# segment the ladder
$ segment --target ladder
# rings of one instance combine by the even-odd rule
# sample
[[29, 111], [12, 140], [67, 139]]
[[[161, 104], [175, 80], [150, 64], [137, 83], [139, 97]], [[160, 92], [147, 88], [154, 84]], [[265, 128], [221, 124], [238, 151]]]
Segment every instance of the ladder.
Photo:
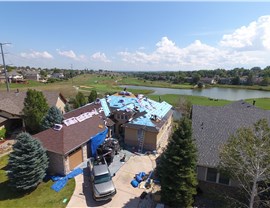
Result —
[[144, 137], [145, 133], [144, 129], [139, 130], [141, 131], [141, 134], [138, 135], [139, 144], [138, 147], [138, 152], [141, 153], [142, 153], [144, 144]]

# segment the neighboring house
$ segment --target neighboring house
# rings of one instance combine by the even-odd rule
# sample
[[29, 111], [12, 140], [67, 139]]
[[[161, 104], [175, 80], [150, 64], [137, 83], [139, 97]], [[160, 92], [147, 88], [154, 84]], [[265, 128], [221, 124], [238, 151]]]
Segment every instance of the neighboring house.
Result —
[[216, 84], [216, 80], [214, 78], [202, 77], [204, 78], [200, 78], [200, 82], [204, 83], [205, 84], [212, 84], [210, 85]]
[[51, 74], [52, 79], [53, 78], [56, 78], [61, 79], [65, 77], [63, 73], [55, 73]]
[[221, 84], [227, 84], [227, 85], [231, 84], [231, 78], [219, 78], [218, 83]]
[[186, 77], [184, 78], [186, 83], [193, 83], [193, 78], [191, 77]]
[[24, 78], [28, 80], [32, 80], [39, 81], [39, 80], [41, 77], [39, 73], [40, 72], [32, 71], [27, 71], [26, 73], [25, 71]]
[[109, 96], [100, 100], [102, 106], [104, 110], [106, 116], [112, 119], [115, 123], [115, 127], [113, 133], [116, 137], [124, 139], [125, 144], [132, 146], [136, 148], [140, 151], [143, 149], [154, 150], [158, 149], [168, 138], [171, 132], [172, 114], [172, 106], [164, 101], [160, 103], [152, 100], [142, 95], [138, 95], [137, 97], [131, 93], [126, 91], [122, 91], [122, 92]]
[[226, 143], [229, 137], [235, 133], [237, 129], [244, 127], [250, 127], [260, 119], [265, 118], [270, 122], [270, 112], [265, 110], [260, 109], [250, 104], [243, 101], [237, 101], [228, 105], [220, 107], [208, 106], [198, 106], [194, 105], [192, 109], [192, 123], [193, 137], [195, 140], [198, 151], [197, 175], [200, 182], [200, 186], [204, 191], [208, 191], [215, 186], [215, 188], [219, 187], [223, 188], [237, 187], [238, 185], [237, 181], [230, 179], [223, 174], [218, 172], [217, 167], [219, 163], [219, 152], [222, 145]]
[[248, 77], [246, 76], [242, 76], [244, 77], [240, 77], [240, 84], [244, 84], [243, 85], [247, 84], [247, 81]]
[[0, 83], [6, 83], [6, 78], [4, 73], [0, 73]]
[[[41, 141], [42, 145], [47, 149], [47, 153], [49, 158], [49, 167], [48, 171], [52, 174], [61, 174], [65, 175], [83, 162], [87, 161], [91, 154], [91, 145], [90, 141], [92, 137], [99, 133], [104, 131], [109, 126], [113, 125], [113, 122], [109, 121], [106, 117], [100, 104], [91, 103], [67, 113], [64, 116], [65, 119], [60, 130], [55, 130], [51, 128], [32, 136], [36, 138]], [[92, 116], [85, 117], [86, 114], [90, 115]]]
[[[12, 130], [18, 127], [22, 126], [22, 111], [24, 107], [24, 100], [26, 96], [26, 92], [2, 92], [1, 90], [0, 97], [0, 121], [4, 119], [6, 120], [4, 122], [0, 122], [0, 128], [4, 126], [8, 129]], [[50, 107], [54, 105], [60, 109], [63, 114], [65, 112], [64, 108], [65, 106], [66, 100], [61, 93], [52, 92], [46, 91], [43, 92], [43, 93]]]
[[16, 82], [14, 83], [19, 82], [23, 80], [23, 75], [20, 74], [15, 71], [10, 72], [8, 74], [9, 82]]

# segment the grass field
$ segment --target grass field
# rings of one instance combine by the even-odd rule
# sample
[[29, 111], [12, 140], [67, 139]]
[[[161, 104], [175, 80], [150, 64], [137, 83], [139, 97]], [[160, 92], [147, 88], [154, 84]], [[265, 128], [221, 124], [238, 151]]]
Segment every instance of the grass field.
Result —
[[231, 101], [225, 100], [216, 100], [218, 101], [211, 100], [207, 99], [209, 98], [198, 96], [179, 95], [170, 94], [166, 94], [168, 95], [149, 95], [149, 98], [158, 101], [160, 96], [162, 101], [165, 101], [169, 103], [174, 106], [177, 106], [178, 102], [179, 104], [180, 99], [186, 99], [186, 100], [191, 102], [194, 105], [214, 106], [222, 106], [231, 103]]
[[[28, 88], [32, 88], [41, 90], [54, 91], [61, 92], [66, 98], [74, 97], [77, 93], [79, 91], [83, 92], [85, 96], [88, 96], [92, 90], [96, 90], [101, 98], [106, 93], [111, 93], [116, 92], [122, 90], [118, 85], [135, 85], [142, 86], [159, 87], [163, 87], [185, 89], [190, 89], [194, 87], [188, 84], [178, 85], [165, 82], [157, 81], [149, 81], [131, 77], [114, 76], [114, 77], [103, 75], [89, 74], [76, 76], [72, 79], [51, 83], [46, 84], [33, 81], [29, 81], [29, 84], [16, 84], [12, 83], [10, 86], [13, 91], [19, 89], [25, 92]], [[179, 101], [180, 98], [184, 98], [188, 100], [193, 104], [202, 105], [221, 106], [229, 103], [232, 101], [222, 100], [214, 101], [209, 99], [205, 97], [196, 96], [176, 95], [161, 95], [162, 100], [166, 101], [175, 106]], [[216, 85], [214, 86], [221, 87], [240, 88], [247, 89], [266, 90], [270, 90], [270, 86], [266, 87], [258, 86], [245, 86], [223, 85]], [[268, 104], [270, 100], [269, 98], [261, 98], [257, 99], [256, 106], [270, 111], [270, 105]], [[154, 91], [149, 90], [127, 89], [135, 94], [149, 94]], [[159, 99], [159, 95], [149, 95], [150, 98], [157, 100]], [[0, 84], [0, 90], [5, 90], [5, 84]], [[253, 99], [249, 99], [248, 102], [252, 102]]]
[[58, 208], [65, 208], [68, 202], [62, 203], [65, 198], [69, 200], [73, 193], [75, 186], [75, 180], [73, 179], [69, 180], [67, 184], [60, 192], [56, 192], [50, 188], [53, 183], [51, 180], [47, 182], [43, 182], [32, 192], [28, 194], [23, 194], [13, 190], [8, 186], [8, 179], [5, 172], [6, 166], [8, 162], [8, 155], [7, 155], [0, 158], [0, 208], [15, 207], [30, 207], [28, 208], [35, 207]]

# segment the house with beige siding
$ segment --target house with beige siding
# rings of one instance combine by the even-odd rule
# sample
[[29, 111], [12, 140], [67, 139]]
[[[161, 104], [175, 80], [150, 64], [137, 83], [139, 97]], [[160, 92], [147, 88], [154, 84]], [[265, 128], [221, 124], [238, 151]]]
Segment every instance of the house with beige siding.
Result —
[[[24, 107], [24, 100], [26, 96], [26, 92], [24, 91], [21, 92], [17, 90], [18, 91], [4, 92], [0, 92], [0, 128], [4, 128], [4, 127], [9, 130], [13, 130], [17, 128], [18, 127], [22, 127], [23, 123], [22, 122], [22, 111]], [[66, 100], [61, 93], [45, 91], [43, 91], [43, 93], [46, 99], [49, 106], [55, 106], [60, 109], [60, 110], [63, 114], [65, 112], [64, 108], [67, 101]]]
[[237, 129], [244, 127], [250, 127], [259, 120], [265, 118], [270, 124], [270, 111], [266, 111], [244, 101], [240, 100], [224, 106], [203, 106], [193, 105], [192, 110], [192, 125], [193, 137], [195, 140], [198, 152], [197, 175], [201, 189], [206, 192], [210, 191], [215, 192], [219, 189], [223, 191], [226, 190], [231, 190], [232, 187], [238, 187], [238, 182], [219, 172], [217, 168], [219, 163], [219, 155], [220, 149], [227, 141], [230, 136], [236, 133]]
[[33, 137], [41, 141], [42, 145], [46, 148], [49, 159], [49, 167], [48, 172], [51, 174], [59, 174], [66, 175], [75, 168], [82, 163], [87, 161], [87, 160], [91, 155], [91, 138], [107, 129], [111, 127], [114, 123], [108, 119], [105, 115], [101, 105], [97, 103], [91, 103], [79, 108], [65, 114], [64, 115], [64, 119], [61, 130], [57, 129], [51, 128], [34, 135]]
[[171, 132], [172, 116], [172, 106], [166, 102], [158, 102], [154, 101], [143, 95], [135, 95], [127, 91], [123, 91], [107, 97], [100, 100], [102, 106], [104, 110], [105, 115], [115, 122], [115, 127], [112, 132], [119, 140], [123, 139], [125, 144], [135, 148], [140, 152], [144, 149], [145, 150], [157, 150], [161, 145], [167, 141], [169, 137]]

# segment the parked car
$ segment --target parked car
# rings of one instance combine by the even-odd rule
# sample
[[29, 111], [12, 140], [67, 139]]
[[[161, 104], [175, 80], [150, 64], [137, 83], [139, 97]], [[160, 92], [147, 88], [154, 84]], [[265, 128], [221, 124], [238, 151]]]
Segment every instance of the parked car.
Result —
[[93, 199], [96, 201], [102, 201], [111, 199], [116, 193], [116, 190], [114, 184], [112, 180], [112, 176], [109, 170], [108, 166], [104, 157], [98, 157], [90, 166], [91, 176], [90, 180], [91, 180], [92, 191]]

